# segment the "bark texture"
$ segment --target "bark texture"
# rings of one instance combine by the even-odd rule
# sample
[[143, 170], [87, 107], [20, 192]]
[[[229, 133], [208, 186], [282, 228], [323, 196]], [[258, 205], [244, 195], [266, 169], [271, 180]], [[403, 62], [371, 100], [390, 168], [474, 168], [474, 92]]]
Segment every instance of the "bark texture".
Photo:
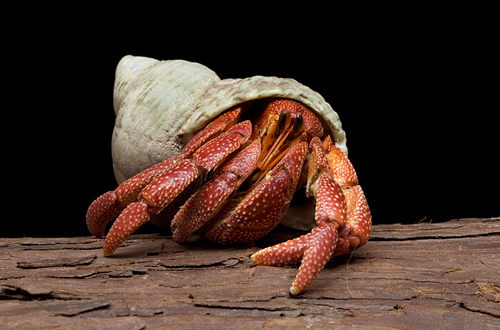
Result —
[[129, 329], [202, 328], [206, 329], [297, 328], [414, 329], [500, 329], [500, 218], [485, 219], [462, 219], [441, 223], [374, 225], [371, 241], [352, 254], [332, 259], [305, 292], [297, 297], [290, 297], [287, 293], [299, 267], [277, 267], [253, 266], [248, 257], [260, 248], [298, 236], [298, 233], [273, 233], [255, 244], [221, 246], [202, 240], [192, 240], [185, 245], [174, 244], [170, 236], [150, 235], [134, 235], [110, 257], [104, 257], [101, 252], [103, 240], [87, 237], [59, 238], [0, 238], [0, 324], [7, 329], [52, 329], [56, 328], [109, 329]]

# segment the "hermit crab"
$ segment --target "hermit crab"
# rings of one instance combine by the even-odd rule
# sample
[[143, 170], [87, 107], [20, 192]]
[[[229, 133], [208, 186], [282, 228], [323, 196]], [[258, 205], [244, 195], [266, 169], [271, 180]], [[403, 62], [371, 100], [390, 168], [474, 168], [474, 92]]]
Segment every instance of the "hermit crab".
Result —
[[[116, 71], [114, 105], [117, 116], [112, 140], [114, 169], [119, 186], [97, 198], [89, 207], [86, 220], [90, 232], [97, 237], [103, 237], [107, 223], [116, 218], [104, 242], [103, 253], [110, 256], [138, 227], [150, 220], [161, 225], [164, 221], [150, 216], [161, 212], [169, 219], [174, 241], [181, 243], [195, 232], [216, 243], [249, 242], [259, 240], [277, 226], [283, 218], [285, 224], [312, 228], [311, 232], [292, 240], [259, 251], [251, 256], [253, 264], [282, 266], [302, 263], [290, 290], [292, 295], [302, 292], [313, 280], [331, 257], [349, 252], [365, 244], [369, 239], [371, 227], [371, 214], [356, 173], [346, 154], [345, 135], [338, 116], [321, 95], [292, 79], [259, 76], [243, 79], [219, 79], [213, 71], [199, 64], [180, 60], [158, 61], [150, 58], [127, 56], [120, 61]], [[304, 194], [314, 202], [314, 216], [290, 206], [295, 192]]]

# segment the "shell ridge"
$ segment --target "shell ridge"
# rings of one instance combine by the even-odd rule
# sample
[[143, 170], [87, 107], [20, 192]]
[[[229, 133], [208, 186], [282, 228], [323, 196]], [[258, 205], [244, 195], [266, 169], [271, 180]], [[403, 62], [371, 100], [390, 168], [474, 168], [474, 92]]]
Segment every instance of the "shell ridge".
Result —
[[212, 119], [224, 111], [235, 105], [248, 101], [270, 97], [282, 97], [296, 100], [306, 105], [318, 114], [323, 123], [327, 125], [328, 129], [331, 133], [335, 144], [347, 154], [346, 139], [339, 116], [319, 93], [291, 78], [281, 78], [273, 76], [256, 76], [247, 78], [225, 79], [214, 84], [203, 96], [198, 103], [195, 111], [179, 131], [179, 135], [188, 134], [192, 134], [202, 128]]
[[114, 105], [116, 118], [112, 141], [112, 153], [116, 179], [121, 182], [138, 172], [178, 153], [189, 137], [204, 126], [217, 115], [233, 106], [247, 101], [272, 97], [280, 97], [293, 99], [302, 103], [318, 114], [326, 129], [331, 133], [334, 143], [347, 153], [345, 133], [338, 115], [319, 93], [291, 78], [281, 78], [273, 76], [257, 76], [245, 78], [220, 79], [212, 70], [198, 63], [181, 60], [160, 61], [145, 57], [135, 57], [128, 55], [123, 58], [118, 65], [115, 74]]
[[122, 182], [133, 175], [165, 159], [179, 153], [184, 143], [177, 138], [176, 134], [180, 127], [194, 111], [200, 97], [216, 82], [221, 79], [211, 70], [201, 64], [182, 60], [160, 61], [139, 57], [126, 56], [118, 65], [115, 79], [114, 102], [116, 117], [112, 141], [112, 153], [115, 175], [118, 182]]
[[[115, 126], [112, 137], [112, 150], [113, 166], [116, 179], [120, 183], [139, 172], [179, 153], [189, 137], [204, 126], [217, 115], [233, 106], [247, 101], [271, 97], [279, 97], [292, 99], [302, 103], [316, 113], [324, 125], [326, 132], [331, 133], [334, 143], [347, 154], [346, 138], [338, 115], [319, 93], [291, 78], [281, 78], [273, 76], [257, 76], [245, 78], [220, 79], [215, 72], [201, 64], [182, 60], [159, 61], [151, 58], [126, 55], [120, 60], [115, 71], [115, 80], [113, 96], [113, 103], [116, 116]], [[314, 208], [303, 204], [299, 213], [294, 206], [290, 206], [287, 214], [282, 221], [292, 223], [296, 226], [298, 221], [303, 228], [314, 226]], [[312, 223], [307, 222], [312, 219]]]

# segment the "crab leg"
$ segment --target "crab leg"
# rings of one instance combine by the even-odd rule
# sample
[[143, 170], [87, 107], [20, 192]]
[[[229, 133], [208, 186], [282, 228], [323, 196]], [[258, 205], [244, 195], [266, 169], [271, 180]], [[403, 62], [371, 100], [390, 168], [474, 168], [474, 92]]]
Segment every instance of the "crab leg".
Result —
[[91, 234], [99, 238], [103, 236], [106, 225], [120, 214], [125, 207], [133, 201], [137, 200], [139, 193], [158, 175], [175, 165], [180, 156], [175, 156], [152, 167], [136, 175], [124, 182], [113, 191], [109, 191], [96, 199], [89, 207], [86, 217], [87, 226]]
[[193, 154], [192, 158], [182, 160], [159, 176], [154, 179], [150, 184], [145, 187], [139, 195], [139, 201], [134, 203], [129, 204], [116, 220], [106, 238], [103, 249], [104, 255], [109, 255], [114, 252], [123, 241], [140, 226], [149, 220], [149, 213], [159, 213], [169, 204], [193, 181], [203, 173], [210, 171], [216, 167], [229, 155], [238, 149], [247, 141], [252, 132], [252, 127], [250, 121], [246, 121], [236, 125], [226, 132], [218, 137], [210, 141], [201, 147]]
[[323, 145], [327, 160], [334, 173], [335, 180], [341, 187], [347, 203], [347, 212], [348, 216], [346, 225], [340, 231], [337, 246], [334, 252], [333, 256], [344, 254], [364, 245], [368, 241], [371, 231], [371, 213], [366, 199], [362, 189], [359, 185], [357, 175], [352, 165], [346, 155], [337, 147], [332, 142], [329, 136], [323, 141]]
[[212, 176], [213, 178], [208, 182], [186, 202], [175, 216], [171, 224], [171, 229], [173, 233], [173, 240], [178, 243], [182, 242], [192, 233], [196, 231], [200, 228], [209, 220], [219, 212], [233, 192], [237, 191], [240, 186], [254, 170], [261, 150], [260, 140], [256, 140], [240, 152], [232, 159], [217, 169]]
[[89, 231], [95, 236], [99, 238], [103, 236], [106, 225], [118, 216], [127, 205], [137, 200], [139, 195], [143, 189], [157, 177], [164, 173], [178, 163], [180, 160], [191, 157], [194, 152], [207, 142], [211, 140], [232, 127], [238, 122], [241, 115], [241, 108], [236, 108], [223, 114], [208, 125], [193, 138], [184, 148], [181, 154], [168, 159], [153, 166], [125, 181], [114, 191], [109, 191], [98, 198], [90, 205], [86, 216], [86, 220]]
[[[312, 151], [306, 193], [315, 197], [317, 205], [315, 219], [318, 225], [312, 232], [297, 238], [260, 251], [252, 256], [252, 261], [257, 264], [280, 266], [290, 265], [301, 261], [301, 265], [290, 290], [291, 295], [298, 294], [306, 288], [323, 268], [332, 255], [338, 255], [365, 244], [369, 236], [371, 221], [371, 216], [365, 199], [361, 189], [357, 184], [357, 177], [354, 169], [345, 155], [328, 140], [322, 146], [319, 138], [314, 138], [310, 145]], [[337, 182], [337, 177], [345, 186], [344, 191]], [[333, 161], [336, 166], [330, 166]], [[328, 153], [325, 156], [325, 148]], [[338, 233], [340, 227], [340, 238]]]
[[332, 256], [338, 256], [352, 251], [366, 244], [369, 239], [371, 231], [371, 214], [364, 194], [360, 186], [357, 185], [350, 189], [344, 190], [344, 194], [347, 204], [347, 211], [348, 217], [345, 227], [340, 230], [338, 239], [337, 246]]
[[204, 234], [206, 238], [219, 243], [230, 243], [254, 241], [259, 239], [275, 228], [287, 210], [294, 193], [302, 171], [302, 167], [307, 153], [307, 143], [300, 143], [293, 147], [273, 169], [266, 175], [266, 179], [256, 186], [242, 199], [234, 199], [228, 202], [229, 207], [223, 209]]
[[316, 221], [319, 225], [313, 229], [311, 233], [307, 234], [295, 239], [264, 249], [258, 252], [251, 257], [253, 263], [259, 265], [281, 266], [294, 264], [301, 261], [301, 265], [290, 290], [291, 295], [296, 295], [305, 289], [313, 280], [324, 267], [334, 252], [337, 243], [338, 229], [345, 220], [345, 199], [340, 188], [332, 178], [322, 174], [317, 181], [317, 192]]
[[[348, 213], [346, 225], [338, 234], [337, 243], [331, 257], [341, 255], [354, 250], [365, 244], [369, 239], [371, 227], [371, 215], [364, 195], [360, 185], [351, 188], [348, 193], [344, 192], [348, 206]], [[330, 247], [324, 243], [326, 238], [327, 241], [333, 241], [333, 237], [328, 237], [324, 234], [321, 226], [318, 226], [309, 233], [285, 242], [259, 251], [251, 257], [253, 264], [273, 266], [284, 266], [296, 264], [302, 261], [301, 268], [304, 263], [304, 255], [309, 245], [319, 247], [320, 255], [324, 250], [325, 255], [329, 253]], [[316, 267], [302, 270], [303, 276], [297, 276], [291, 290], [293, 289], [292, 295], [298, 293], [296, 290], [300, 288], [304, 289], [307, 285], [306, 279], [308, 279], [320, 270], [319, 267]], [[310, 253], [308, 259], [311, 259], [307, 263], [314, 264], [314, 260], [319, 258], [317, 253]], [[316, 234], [317, 229], [322, 231]]]

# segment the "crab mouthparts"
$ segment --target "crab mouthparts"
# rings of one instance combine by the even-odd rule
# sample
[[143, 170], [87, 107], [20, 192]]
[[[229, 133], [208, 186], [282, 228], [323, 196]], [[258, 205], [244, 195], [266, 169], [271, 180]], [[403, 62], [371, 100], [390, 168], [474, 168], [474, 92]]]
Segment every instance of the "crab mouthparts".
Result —
[[306, 136], [304, 133], [303, 117], [301, 114], [295, 115], [288, 115], [284, 110], [278, 118], [270, 118], [268, 126], [265, 129], [265, 133], [262, 139], [262, 152], [257, 163], [257, 167], [260, 171], [255, 174], [251, 180], [255, 183], [260, 182], [265, 175], [283, 158], [292, 147], [299, 143], [307, 140]]

